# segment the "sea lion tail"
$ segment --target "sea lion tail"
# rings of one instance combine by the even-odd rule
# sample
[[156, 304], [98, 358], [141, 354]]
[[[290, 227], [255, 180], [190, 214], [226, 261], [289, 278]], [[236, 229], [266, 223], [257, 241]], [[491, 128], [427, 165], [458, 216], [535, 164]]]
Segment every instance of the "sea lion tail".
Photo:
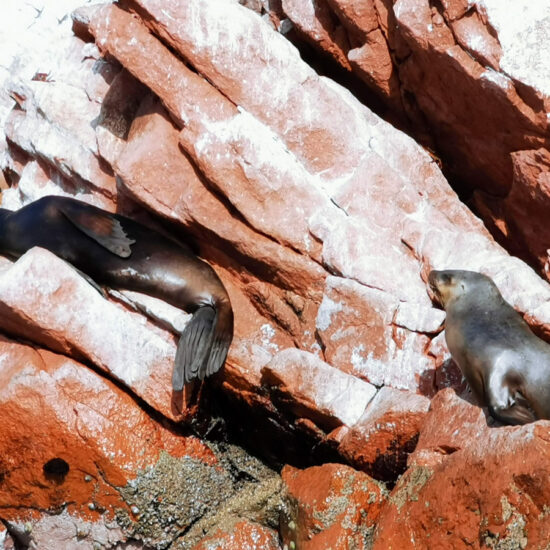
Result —
[[197, 309], [183, 331], [178, 344], [172, 380], [173, 391], [181, 391], [184, 384], [196, 378], [202, 379], [218, 371], [225, 361], [233, 333], [233, 313], [230, 305], [223, 302], [215, 306], [211, 305], [205, 305]]

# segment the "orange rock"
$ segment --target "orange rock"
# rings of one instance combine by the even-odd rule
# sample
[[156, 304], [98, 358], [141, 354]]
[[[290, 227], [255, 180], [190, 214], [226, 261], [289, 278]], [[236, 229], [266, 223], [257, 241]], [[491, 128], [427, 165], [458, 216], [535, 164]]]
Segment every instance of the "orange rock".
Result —
[[193, 546], [192, 550], [212, 550], [216, 549], [223, 550], [280, 550], [278, 535], [274, 530], [248, 520], [242, 520], [237, 522], [229, 528], [222, 528], [212, 535], [206, 537], [198, 544]]
[[62, 353], [72, 354], [78, 359], [86, 359], [124, 383], [153, 407], [169, 417], [180, 419], [186, 412], [172, 406], [172, 400], [170, 379], [175, 355], [175, 344], [172, 335], [146, 325], [140, 315], [126, 310], [106, 300], [68, 264], [44, 249], [34, 248], [29, 251], [10, 267], [0, 273], [0, 327], [12, 334], [20, 335]]
[[[437, 143], [438, 152], [452, 174], [475, 193], [474, 205], [493, 233], [514, 253], [535, 262], [546, 276], [548, 231], [542, 206], [548, 202], [549, 192], [539, 181], [536, 170], [530, 171], [528, 159], [524, 164], [518, 157], [545, 156], [549, 150], [545, 137], [550, 102], [547, 81], [542, 77], [549, 51], [538, 46], [549, 29], [545, 12], [538, 12], [543, 7], [532, 5], [526, 13], [518, 4], [513, 10], [504, 10], [498, 2], [472, 4], [462, 0], [443, 0], [438, 8], [425, 0], [373, 0], [367, 1], [333, 0], [294, 2], [283, 2], [286, 14], [309, 43], [342, 65], [342, 55], [347, 55], [352, 71], [383, 99], [393, 113], [407, 119], [415, 134], [425, 142]], [[326, 32], [342, 26], [347, 30], [338, 43], [351, 45], [349, 49], [336, 47], [335, 37]], [[485, 137], [489, 134], [499, 137], [488, 143]], [[520, 196], [521, 208], [513, 206]]]
[[550, 519], [545, 511], [550, 490], [547, 472], [550, 467], [550, 421], [541, 421], [518, 427], [489, 425], [482, 409], [459, 398], [451, 388], [438, 393], [434, 398], [415, 450], [409, 460], [409, 467], [392, 492], [386, 506], [381, 513], [373, 548], [377, 550], [452, 548], [545, 548], [550, 538]]
[[[433, 308], [425, 282], [430, 267], [482, 269], [494, 276], [505, 297], [541, 328], [550, 322], [549, 289], [530, 269], [497, 246], [482, 225], [456, 197], [432, 159], [408, 137], [377, 118], [346, 89], [308, 67], [291, 44], [257, 16], [236, 3], [207, 0], [127, 0], [119, 4], [91, 8], [79, 21], [79, 33], [88, 39], [87, 24], [98, 45], [77, 43], [62, 72], [64, 85], [51, 85], [52, 92], [80, 88], [65, 111], [60, 96], [47, 94], [49, 82], [38, 80], [12, 117], [13, 138], [28, 146], [26, 155], [12, 155], [15, 182], [21, 175], [20, 186], [4, 193], [27, 201], [45, 181], [35, 166], [43, 156], [52, 167], [52, 182], [60, 169], [76, 177], [77, 192], [92, 194], [93, 184], [113, 183], [112, 169], [123, 181], [108, 189], [112, 208], [131, 208], [127, 194], [165, 220], [167, 231], [178, 237], [185, 228], [225, 282], [236, 314], [235, 337], [227, 366], [215, 380], [230, 403], [227, 418], [237, 416], [235, 402], [240, 404], [240, 430], [276, 459], [289, 447], [302, 461], [323, 443], [374, 475], [393, 481], [403, 470], [427, 409], [427, 397], [444, 384], [458, 385], [457, 373], [445, 368], [446, 351], [438, 334], [443, 314]], [[504, 63], [493, 40], [490, 51], [468, 41], [470, 33], [489, 29], [483, 14], [460, 0], [444, 0], [440, 11], [419, 0], [375, 1], [328, 0], [321, 2], [329, 40], [350, 58], [388, 98], [413, 98], [445, 136], [457, 119], [464, 132], [447, 142], [459, 166], [481, 167], [479, 181], [491, 170], [490, 185], [501, 191], [494, 179], [510, 173], [509, 159], [501, 152], [527, 142], [529, 151], [518, 155], [517, 177], [525, 170], [527, 183], [515, 189], [521, 211], [533, 177], [540, 177], [538, 195], [544, 198], [544, 150], [533, 156], [531, 147], [542, 147], [540, 120], [546, 124], [543, 100], [480, 66]], [[82, 359], [112, 375], [162, 415], [179, 421], [183, 416], [169, 389], [175, 338], [138, 315], [106, 303], [65, 265], [37, 250], [0, 275], [0, 325], [2, 329]], [[64, 144], [47, 157], [49, 138], [70, 133], [69, 145], [86, 154], [61, 156]], [[169, 485], [179, 487], [190, 475], [178, 471]], [[363, 411], [373, 391], [371, 385], [385, 386]], [[518, 140], [510, 130], [517, 124], [526, 134]], [[145, 85], [149, 96], [134, 115]], [[504, 139], [486, 140], [487, 128]], [[87, 77], [74, 68], [83, 59]], [[98, 50], [117, 61], [99, 60]], [[203, 491], [194, 484], [193, 503]], [[173, 525], [167, 514], [159, 526]], [[391, 85], [399, 72], [398, 92]], [[169, 504], [177, 508], [180, 494]], [[449, 102], [448, 88], [457, 91]]]
[[429, 398], [409, 392], [383, 387], [371, 401], [360, 419], [344, 434], [339, 443], [339, 450], [354, 466], [367, 472], [374, 477], [386, 481], [395, 480], [405, 469], [408, 454], [414, 450], [420, 430], [430, 403]]
[[45, 350], [32, 348], [0, 337], [0, 415], [2, 419], [0, 431], [0, 506], [3, 518], [10, 521], [36, 515], [43, 510], [57, 511], [64, 510], [71, 514], [97, 519], [104, 512], [112, 519], [116, 509], [124, 509], [131, 513], [130, 507], [124, 500], [119, 489], [135, 478], [139, 471], [156, 464], [162, 450], [176, 457], [187, 456], [212, 465], [218, 463], [211, 451], [196, 438], [178, 436], [154, 422], [130, 397], [115, 386], [86, 367], [68, 358]]
[[[253, 307], [271, 322], [259, 326], [273, 336], [258, 344], [258, 325], [236, 322], [237, 330], [246, 337], [234, 345], [229, 355], [239, 372], [227, 372], [240, 387], [256, 388], [260, 370], [276, 351], [293, 346], [308, 350], [320, 345], [327, 363], [370, 382], [434, 394], [437, 368], [442, 363], [428, 352], [432, 335], [438, 331], [442, 313], [434, 310], [424, 284], [428, 268], [449, 266], [488, 270], [488, 275], [510, 273], [511, 261], [450, 190], [436, 165], [406, 137], [382, 123], [342, 88], [319, 76], [301, 60], [294, 49], [255, 14], [238, 5], [213, 2], [160, 2], [156, 0], [127, 1], [133, 15], [113, 5], [90, 10], [89, 25], [101, 50], [113, 56], [160, 98], [180, 132], [179, 140], [188, 158], [181, 159], [173, 140], [174, 129], [157, 113], [135, 124], [122, 168], [132, 194], [165, 216], [184, 222], [230, 276], [220, 275], [230, 288], [239, 289], [235, 317], [250, 318]], [[514, 264], [516, 286], [511, 301], [523, 311], [534, 311], [534, 299], [525, 310], [521, 301], [526, 294], [545, 302], [548, 291], [529, 270]], [[379, 19], [382, 30], [392, 35], [395, 25], [394, 12], [390, 10]], [[189, 174], [189, 200], [181, 198], [179, 174]], [[162, 179], [138, 156], [150, 149]], [[411, 24], [422, 27], [427, 10], [419, 10]], [[168, 138], [171, 147], [163, 153], [159, 142]], [[301, 307], [288, 298], [289, 291], [302, 301]], [[176, 52], [197, 71], [192, 71], [172, 52]], [[383, 4], [375, 2], [376, 10], [380, 16]], [[276, 73], [278, 87], [271, 86]]]
[[[319, 2], [314, 5], [307, 2], [292, 0], [281, 0], [282, 8], [285, 14], [294, 22], [294, 26], [303, 36], [306, 40], [318, 45], [327, 52], [345, 69], [350, 70], [351, 67], [347, 57], [350, 46], [346, 33], [339, 21], [335, 19], [325, 2]], [[314, 11], [314, 17], [312, 17], [312, 11]]]
[[[67, 178], [86, 181], [89, 186], [107, 197], [106, 203], [111, 206], [116, 193], [116, 184], [114, 175], [103, 168], [99, 159], [82, 143], [71, 137], [68, 130], [63, 130], [38, 115], [29, 106], [29, 114], [16, 110], [12, 111], [5, 126], [6, 135], [16, 144], [28, 153], [45, 158]], [[77, 123], [81, 124], [85, 128], [90, 126], [77, 119]], [[92, 130], [92, 138], [95, 142], [95, 134]], [[86, 104], [91, 104], [85, 97]], [[64, 163], [58, 160], [64, 158]], [[63, 96], [56, 101], [63, 100]], [[33, 101], [29, 96], [29, 102]]]
[[[443, 313], [430, 307], [423, 308], [419, 303], [413, 308], [409, 308], [392, 293], [366, 287], [353, 280], [329, 276], [326, 281], [325, 295], [317, 313], [316, 326], [322, 344], [326, 361], [345, 372], [365, 379], [378, 386], [386, 385], [414, 390], [419, 387], [428, 394], [432, 390], [422, 379], [422, 375], [435, 369], [436, 363], [433, 357], [425, 355], [423, 351], [429, 342], [429, 337], [421, 332], [436, 332], [444, 317]], [[414, 293], [416, 284], [413, 280], [408, 287], [395, 288], [395, 293]], [[403, 272], [411, 266], [390, 264], [388, 269]], [[398, 283], [398, 273], [388, 278]], [[414, 355], [419, 359], [410, 362], [410, 355]]]
[[310, 353], [294, 349], [288, 349], [279, 353], [262, 369], [263, 381], [276, 395], [275, 402], [284, 402], [297, 417], [305, 416], [314, 420], [316, 425], [328, 431], [342, 424], [354, 425], [376, 393], [376, 388], [368, 383], [339, 371]]
[[283, 541], [290, 549], [292, 542], [299, 550], [346, 550], [352, 548], [367, 550], [370, 546], [373, 531], [381, 508], [387, 497], [386, 489], [367, 475], [340, 464], [327, 464], [300, 470], [287, 465], [283, 470], [282, 475], [287, 488], [288, 515], [284, 520], [282, 526]]

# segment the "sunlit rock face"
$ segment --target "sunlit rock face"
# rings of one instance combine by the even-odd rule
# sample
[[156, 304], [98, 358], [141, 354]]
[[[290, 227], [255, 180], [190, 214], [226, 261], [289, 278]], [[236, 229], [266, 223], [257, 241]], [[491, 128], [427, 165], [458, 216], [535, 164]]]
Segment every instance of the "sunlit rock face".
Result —
[[415, 451], [409, 458], [408, 469], [393, 490], [379, 519], [373, 548], [382, 550], [388, 548], [417, 548], [413, 541], [418, 541], [421, 548], [454, 546], [458, 548], [490, 548], [494, 547], [545, 548], [550, 532], [550, 523], [547, 516], [539, 511], [546, 506], [548, 491], [546, 472], [550, 466], [548, 459], [548, 437], [550, 425], [546, 420], [521, 426], [490, 426], [481, 409], [461, 399], [450, 389], [445, 389], [434, 398]]
[[[487, 434], [508, 433], [484, 427], [482, 410], [466, 403], [467, 391], [444, 343], [444, 313], [433, 306], [426, 279], [430, 269], [472, 269], [491, 275], [505, 298], [544, 336], [550, 327], [549, 287], [528, 265], [506, 253], [452, 190], [433, 158], [409, 136], [384, 121], [335, 80], [319, 75], [291, 43], [307, 39], [378, 94], [398, 120], [408, 118], [455, 164], [449, 167], [476, 189], [475, 205], [498, 231], [544, 268], [546, 255], [546, 178], [544, 62], [531, 73], [529, 46], [517, 37], [546, 23], [529, 7], [522, 32], [509, 26], [497, 4], [443, 2], [439, 11], [419, 1], [379, 2], [266, 2], [129, 0], [115, 4], [62, 2], [46, 6], [3, 8], [14, 20], [0, 58], [2, 207], [13, 210], [48, 194], [70, 196], [134, 218], [191, 245], [218, 273], [229, 293], [235, 317], [234, 337], [225, 368], [204, 384], [174, 395], [170, 380], [177, 339], [189, 316], [159, 301], [122, 290], [110, 290], [105, 298], [70, 266], [44, 249], [33, 249], [16, 261], [0, 262], [1, 406], [8, 419], [0, 435], [0, 515], [7, 529], [0, 538], [52, 549], [70, 529], [72, 548], [92, 548], [95, 543], [124, 548], [208, 548], [212, 546], [277, 548], [285, 543], [340, 544], [403, 548], [405, 536], [422, 539], [421, 519], [408, 525], [408, 509], [420, 518], [426, 502], [413, 498], [447, 475], [420, 461], [424, 447], [458, 461], [462, 483], [477, 483], [468, 453], [447, 452], [448, 443], [428, 442], [443, 387], [458, 408], [468, 406]], [[190, 436], [189, 428], [213, 438], [235, 436], [276, 467], [288, 463], [282, 478], [255, 460]], [[513, 497], [500, 484], [486, 500], [496, 505]], [[485, 510], [471, 518], [471, 532], [482, 532]], [[471, 419], [459, 414], [455, 428], [469, 434]], [[488, 537], [503, 539], [508, 531], [487, 527]], [[183, 489], [162, 499], [159, 493], [175, 484]], [[311, 518], [319, 512], [326, 520], [318, 527]], [[28, 454], [30, 467], [23, 475], [20, 465]], [[321, 496], [333, 503], [319, 509]], [[312, 463], [331, 462], [317, 471]], [[170, 524], [174, 506], [180, 515]]]
[[549, 48], [545, 39], [550, 27], [550, 16], [546, 3], [517, 2], [509, 6], [495, 0], [445, 0], [435, 5], [425, 0], [304, 0], [282, 0], [283, 15], [293, 23], [301, 39], [327, 55], [348, 72], [356, 76], [385, 102], [391, 112], [413, 128], [413, 132], [441, 155], [449, 172], [461, 187], [473, 192], [472, 204], [499, 240], [521, 257], [530, 259], [548, 279], [548, 249], [549, 233], [546, 217], [549, 201], [548, 178], [549, 152], [547, 135], [550, 88]]

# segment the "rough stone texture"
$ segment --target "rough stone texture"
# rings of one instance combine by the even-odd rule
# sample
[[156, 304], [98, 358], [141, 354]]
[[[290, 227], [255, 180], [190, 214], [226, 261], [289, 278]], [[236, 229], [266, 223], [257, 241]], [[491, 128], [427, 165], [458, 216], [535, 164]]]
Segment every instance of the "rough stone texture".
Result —
[[330, 56], [343, 67], [352, 71], [383, 98], [393, 111], [413, 125], [413, 132], [431, 143], [443, 157], [449, 171], [466, 189], [475, 190], [474, 205], [495, 234], [518, 254], [533, 261], [548, 278], [548, 232], [544, 205], [548, 202], [548, 190], [541, 172], [546, 173], [547, 168], [537, 168], [532, 159], [545, 166], [548, 154], [547, 117], [550, 107], [550, 65], [544, 39], [550, 27], [550, 17], [546, 5], [518, 2], [508, 9], [496, 0], [479, 0], [466, 3], [460, 0], [445, 0], [436, 6], [425, 0], [369, 0], [364, 2], [356, 0], [282, 0], [283, 11], [309, 43]]
[[9, 534], [5, 526], [2, 524], [0, 527], [0, 550], [14, 550], [14, 543], [12, 538]]
[[313, 419], [318, 426], [328, 430], [344, 424], [353, 425], [358, 421], [370, 400], [374, 397], [376, 390], [374, 386], [337, 370], [311, 353], [293, 349], [280, 351], [263, 369], [263, 382], [276, 392], [275, 402], [284, 401], [296, 416]]
[[236, 447], [208, 446], [195, 437], [179, 434], [164, 427], [155, 421], [118, 387], [75, 361], [42, 349], [37, 349], [0, 337], [0, 412], [2, 419], [0, 430], [0, 515], [17, 543], [38, 550], [52, 550], [60, 548], [90, 549], [98, 547], [134, 549], [151, 548], [190, 548], [206, 534], [213, 534], [222, 525], [251, 519], [258, 522], [257, 531], [267, 537], [271, 531], [261, 525], [272, 524], [281, 506], [280, 477]]
[[107, 301], [69, 265], [46, 250], [35, 247], [0, 274], [0, 327], [5, 331], [40, 343], [52, 349], [90, 362], [125, 384], [151, 405], [168, 417], [179, 419], [185, 414], [177, 394], [172, 395], [170, 382], [175, 353], [175, 344], [171, 335], [147, 325], [142, 317]]
[[[218, 89], [211, 86], [183, 65], [131, 16], [111, 6], [89, 14], [91, 28], [101, 49], [110, 53], [160, 96], [176, 124], [184, 126], [180, 143], [204, 175], [208, 187], [217, 189], [216, 199], [225, 197], [250, 226], [270, 234], [277, 243], [289, 245], [298, 251], [309, 276], [276, 282], [286, 290], [290, 285], [304, 301], [318, 303], [315, 292], [326, 273], [335, 272], [357, 282], [357, 289], [352, 281], [341, 281], [356, 302], [348, 314], [361, 317], [362, 310], [354, 311], [363, 302], [381, 317], [378, 322], [392, 335], [393, 344], [377, 353], [350, 347], [337, 366], [344, 369], [359, 363], [361, 376], [378, 380], [381, 362], [388, 366], [384, 382], [400, 387], [417, 388], [422, 375], [435, 367], [433, 359], [423, 354], [429, 339], [421, 330], [433, 331], [442, 317], [429, 303], [419, 261], [437, 266], [448, 264], [476, 269], [483, 265], [491, 275], [525, 267], [511, 262], [490, 239], [479, 224], [450, 193], [435, 165], [405, 137], [384, 125], [332, 82], [317, 77], [285, 42], [252, 13], [231, 3], [163, 4], [163, 13], [153, 1], [138, 9], [150, 26], [193, 63]], [[233, 62], [229, 64], [219, 47], [227, 38], [227, 28], [231, 28], [232, 37], [254, 32], [269, 54], [269, 66], [245, 48], [231, 50]], [[140, 191], [134, 174], [126, 184], [136, 196], [152, 205], [153, 190]], [[270, 75], [283, 62], [287, 70], [278, 79], [280, 86], [273, 91]], [[162, 60], [170, 69], [171, 79], [162, 81], [154, 72]], [[290, 202], [299, 213], [290, 224], [280, 206]], [[172, 197], [163, 203], [163, 214], [176, 217], [176, 200]], [[531, 286], [543, 294], [548, 291], [533, 274], [525, 272]], [[308, 83], [298, 96], [290, 91], [297, 81]], [[210, 20], [209, 12], [219, 8], [227, 17]], [[284, 201], [272, 192], [284, 185]], [[255, 275], [266, 278], [265, 270], [251, 267]], [[217, 19], [235, 22], [218, 29]], [[287, 167], [301, 177], [299, 188]], [[426, 313], [421, 323], [416, 312], [424, 306]], [[329, 277], [326, 292], [331, 292], [336, 283]], [[164, 188], [163, 181], [155, 181], [155, 193]], [[369, 298], [367, 286], [381, 294]], [[254, 70], [257, 77], [253, 82], [246, 79]], [[310, 104], [310, 96], [325, 98]], [[400, 142], [401, 146], [390, 148], [385, 144]], [[270, 314], [280, 319], [280, 308]], [[307, 123], [298, 114], [307, 111]], [[185, 26], [186, 19], [200, 23]], [[228, 98], [242, 106], [240, 112]], [[343, 119], [350, 121], [344, 128], [339, 122]], [[171, 28], [172, 20], [183, 22]], [[369, 186], [360, 185], [368, 176]], [[194, 92], [197, 102], [189, 104]], [[285, 117], [279, 116], [285, 103]], [[319, 271], [318, 259], [326, 271]], [[338, 341], [338, 349], [347, 349]]]
[[245, 520], [237, 522], [232, 528], [225, 527], [209, 537], [204, 538], [202, 541], [192, 548], [192, 550], [240, 550], [244, 549], [251, 550], [281, 550], [278, 534], [274, 530], [254, 523], [250, 521]]
[[117, 514], [118, 523], [136, 538], [155, 548], [169, 547], [178, 550], [186, 550], [193, 547], [206, 536], [216, 535], [220, 528], [227, 529], [236, 523], [248, 520], [273, 528], [277, 525], [277, 519], [282, 507], [281, 492], [281, 477], [236, 447], [210, 444], [219, 464], [213, 467], [198, 460], [186, 457], [181, 461], [164, 452], [155, 467], [145, 471], [121, 490], [126, 500], [139, 511], [137, 518], [125, 511]]
[[114, 550], [151, 550], [150, 546], [145, 545], [141, 542], [128, 539], [115, 523], [101, 520], [89, 521], [64, 512], [54, 514], [44, 514], [40, 518], [29, 521], [7, 521], [8, 528], [13, 537], [9, 537], [8, 541], [17, 541], [17, 545], [7, 545], [1, 550], [17, 550], [21, 548], [32, 550], [57, 550], [61, 549], [80, 550], [94, 550], [98, 548], [107, 548]]
[[[0, 412], [2, 419], [0, 430], [0, 516], [11, 524], [10, 531], [18, 532], [17, 525], [21, 525], [20, 543], [25, 535], [42, 549], [53, 549], [58, 536], [51, 534], [57, 530], [60, 537], [70, 538], [74, 548], [91, 548], [92, 541], [101, 542], [103, 537], [114, 542], [127, 539], [116, 525], [108, 526], [122, 510], [132, 516], [131, 501], [125, 499], [123, 488], [139, 479], [139, 473], [155, 467], [163, 451], [176, 462], [184, 458], [211, 469], [219, 463], [209, 448], [194, 437], [185, 437], [176, 434], [158, 424], [127, 395], [113, 384], [80, 364], [64, 356], [11, 341], [0, 337]], [[62, 514], [40, 523], [40, 528], [25, 528], [25, 524], [40, 519], [39, 511]]]
[[373, 549], [422, 548], [546, 548], [550, 536], [548, 471], [550, 422], [541, 421], [520, 427], [496, 427], [487, 424], [487, 418], [481, 409], [462, 400], [449, 388], [435, 395], [415, 451], [409, 459], [409, 467], [392, 492], [387, 505], [381, 513]]
[[290, 548], [294, 547], [303, 550], [340, 550], [349, 549], [366, 550], [371, 547], [373, 531], [381, 509], [387, 497], [387, 492], [384, 487], [365, 474], [339, 464], [327, 464], [302, 470], [286, 466], [282, 473], [287, 492], [287, 512], [282, 524], [283, 542]]
[[[211, 393], [225, 420], [261, 453], [279, 463], [284, 452], [298, 465], [318, 458], [345, 461], [393, 484], [406, 467], [432, 396], [447, 385], [464, 390], [460, 375], [450, 361], [441, 331], [444, 314], [433, 307], [425, 280], [430, 269], [457, 268], [480, 270], [493, 278], [506, 299], [543, 335], [550, 336], [549, 286], [521, 261], [506, 254], [448, 186], [434, 160], [411, 139], [384, 122], [331, 79], [318, 76], [282, 34], [289, 26], [282, 9], [311, 18], [295, 26], [304, 37], [313, 24], [320, 39], [345, 70], [354, 72], [379, 91], [394, 110], [418, 122], [424, 115], [436, 138], [444, 139], [466, 178], [472, 174], [505, 201], [478, 200], [478, 205], [501, 209], [495, 223], [512, 238], [529, 234], [529, 251], [541, 258], [538, 231], [544, 240], [548, 159], [539, 121], [545, 119], [544, 99], [531, 92], [509, 52], [514, 41], [502, 26], [492, 33], [498, 5], [443, 1], [440, 12], [419, 0], [357, 2], [353, 0], [246, 2], [256, 13], [230, 0], [127, 0], [116, 6], [87, 7], [73, 15], [75, 38], [66, 17], [59, 25], [47, 7], [53, 30], [46, 40], [38, 9], [36, 35], [44, 51], [34, 45], [26, 53], [0, 52], [2, 92], [0, 102], [2, 187], [2, 205], [14, 209], [45, 194], [67, 194], [147, 222], [190, 244], [213, 266], [229, 291], [235, 315], [235, 336], [225, 368], [202, 388], [202, 396]], [[77, 359], [115, 379], [156, 417], [197, 422], [198, 407], [187, 408], [169, 392], [175, 332], [181, 330], [186, 316], [134, 295], [111, 293], [107, 302], [64, 263], [37, 249], [13, 265], [1, 262], [1, 329]], [[165, 456], [124, 494], [141, 510], [141, 523], [119, 513], [116, 525], [159, 548], [171, 537], [173, 549], [197, 545], [205, 533], [228, 544], [240, 524], [254, 538], [257, 528], [277, 528], [279, 479], [240, 467], [215, 472]], [[186, 511], [179, 524], [169, 519], [181, 500], [177, 486], [189, 490], [198, 515]], [[364, 533], [346, 533], [359, 545], [370, 539], [374, 518]], [[200, 513], [223, 496], [228, 505], [204, 517]], [[404, 476], [417, 488], [424, 478], [421, 471]], [[156, 497], [168, 490], [164, 512], [158, 512]], [[25, 534], [25, 525], [14, 520], [12, 532]], [[528, 220], [511, 230], [511, 218]], [[356, 519], [358, 507], [352, 505], [347, 511]], [[501, 185], [514, 168], [514, 180]], [[215, 419], [206, 429], [218, 430]]]
[[340, 452], [353, 464], [378, 479], [389, 481], [396, 479], [405, 469], [407, 456], [415, 448], [420, 428], [423, 422], [430, 403], [426, 397], [405, 391], [384, 387], [377, 394], [367, 407], [360, 419], [349, 429], [338, 435]]

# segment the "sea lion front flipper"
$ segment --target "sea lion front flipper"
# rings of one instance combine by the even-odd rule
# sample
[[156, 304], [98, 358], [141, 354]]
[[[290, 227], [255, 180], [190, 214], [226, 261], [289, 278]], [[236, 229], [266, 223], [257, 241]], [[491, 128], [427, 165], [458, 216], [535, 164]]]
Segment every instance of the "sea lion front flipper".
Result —
[[493, 375], [491, 382], [496, 381], [497, 383], [489, 384], [488, 393], [488, 405], [491, 416], [504, 423], [518, 425], [529, 423], [537, 420], [536, 416], [531, 409], [528, 402], [522, 394], [517, 390], [512, 392], [510, 389], [510, 380], [503, 384], [498, 375]]
[[213, 306], [205, 305], [197, 309], [183, 331], [178, 344], [175, 361], [172, 380], [172, 384], [174, 391], [181, 391], [184, 384], [196, 378], [204, 378], [204, 366], [210, 354], [217, 313]]
[[131, 245], [136, 242], [127, 236], [119, 220], [110, 214], [99, 210], [91, 212], [90, 211], [76, 210], [62, 207], [60, 209], [69, 221], [85, 234], [114, 254], [123, 258], [128, 258], [131, 254]]
[[496, 409], [490, 406], [489, 409], [492, 416], [503, 423], [515, 425], [521, 425], [536, 421], [536, 417], [529, 408], [516, 403], [507, 408], [500, 408]]

